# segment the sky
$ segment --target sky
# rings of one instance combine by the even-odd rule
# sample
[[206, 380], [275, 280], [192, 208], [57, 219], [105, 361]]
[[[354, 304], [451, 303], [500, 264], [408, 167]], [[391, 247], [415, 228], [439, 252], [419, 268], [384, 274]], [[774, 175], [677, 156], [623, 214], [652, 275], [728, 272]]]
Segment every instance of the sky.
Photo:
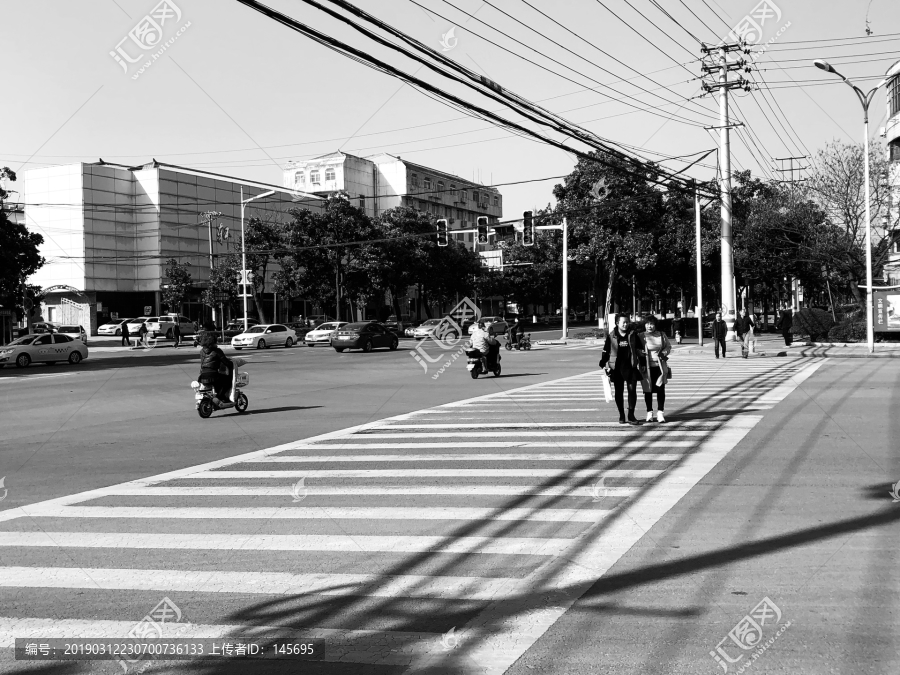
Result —
[[[466, 115], [396, 79], [336, 53], [233, 0], [167, 0], [161, 29], [168, 46], [142, 73], [138, 69], [159, 46], [142, 50], [128, 35], [161, 8], [158, 0], [30, 0], [4, 4], [4, 35], [0, 45], [6, 86], [0, 164], [16, 170], [99, 159], [126, 164], [158, 161], [281, 185], [284, 164], [340, 150], [363, 156], [386, 152], [498, 188], [504, 194], [504, 219], [520, 218], [522, 211], [552, 203], [552, 185], [573, 169], [576, 159], [571, 152], [516, 135]], [[677, 171], [718, 144], [718, 133], [702, 127], [719, 124], [718, 101], [701, 93], [701, 42], [717, 43], [746, 16], [762, 12], [756, 0], [355, 0], [362, 9], [512, 91], [611, 141], [635, 147], [644, 158], [673, 158], [664, 165]], [[769, 45], [748, 75], [761, 89], [735, 93], [732, 116], [746, 125], [732, 135], [733, 167], [764, 177], [780, 177], [774, 157], [813, 155], [831, 141], [862, 142], [862, 112], [858, 100], [840, 80], [811, 66], [814, 58], [824, 58], [862, 87], [871, 88], [900, 56], [900, 2], [887, 0], [766, 0], [761, 40]], [[408, 58], [378, 45], [303, 0], [266, 0], [269, 6], [463, 98], [514, 119], [521, 119], [501, 105], [429, 71]], [[871, 103], [871, 138], [876, 141], [886, 113], [883, 89]], [[684, 173], [704, 181], [716, 176], [716, 153]]]

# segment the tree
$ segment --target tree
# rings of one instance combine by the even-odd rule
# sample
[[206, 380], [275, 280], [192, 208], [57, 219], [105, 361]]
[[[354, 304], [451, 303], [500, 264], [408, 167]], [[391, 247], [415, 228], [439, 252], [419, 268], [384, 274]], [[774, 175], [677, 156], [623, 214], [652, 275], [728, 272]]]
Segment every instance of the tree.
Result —
[[399, 318], [402, 314], [398, 299], [405, 296], [409, 287], [427, 279], [430, 273], [429, 266], [429, 250], [436, 247], [433, 236], [436, 231], [435, 221], [429, 214], [407, 207], [400, 206], [383, 211], [375, 224], [378, 229], [378, 239], [387, 239], [372, 246], [372, 255], [367, 261], [372, 283], [377, 287], [390, 291], [394, 312]]
[[[15, 309], [18, 320], [26, 316], [23, 300], [23, 286], [25, 280], [45, 264], [45, 259], [39, 254], [39, 248], [45, 239], [39, 234], [30, 232], [23, 224], [10, 221], [5, 210], [0, 208], [0, 303], [5, 307]], [[15, 173], [5, 166], [0, 171], [0, 178], [16, 179]], [[0, 202], [8, 196], [7, 192], [0, 189]]]
[[192, 277], [190, 273], [190, 265], [186, 263], [179, 263], [176, 258], [171, 258], [166, 261], [165, 273], [168, 281], [161, 286], [163, 301], [167, 306], [170, 312], [181, 313], [181, 306], [192, 285]]

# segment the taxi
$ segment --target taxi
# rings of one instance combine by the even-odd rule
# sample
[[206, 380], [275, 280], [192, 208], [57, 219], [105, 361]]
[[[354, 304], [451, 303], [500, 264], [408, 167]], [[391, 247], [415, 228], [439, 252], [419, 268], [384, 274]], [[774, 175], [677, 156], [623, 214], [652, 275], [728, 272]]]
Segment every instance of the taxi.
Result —
[[71, 338], [67, 335], [56, 333], [47, 333], [38, 335], [30, 334], [19, 338], [4, 346], [0, 347], [0, 366], [15, 364], [18, 368], [24, 368], [34, 362], [52, 362], [67, 361], [72, 364], [78, 364], [88, 356], [88, 347], [80, 340]]

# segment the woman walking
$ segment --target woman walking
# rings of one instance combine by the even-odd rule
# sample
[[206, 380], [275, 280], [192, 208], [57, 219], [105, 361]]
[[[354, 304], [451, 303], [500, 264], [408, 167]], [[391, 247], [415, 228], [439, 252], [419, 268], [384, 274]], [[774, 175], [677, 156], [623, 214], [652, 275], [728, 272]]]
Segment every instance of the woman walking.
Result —
[[[619, 414], [619, 424], [640, 425], [634, 414], [637, 400], [636, 385], [641, 376], [639, 360], [642, 346], [635, 330], [629, 330], [629, 317], [623, 313], [616, 316], [616, 326], [606, 337], [599, 367], [604, 368], [615, 388], [615, 399]], [[626, 419], [624, 404], [624, 391], [627, 385], [628, 392], [628, 414]]]
[[647, 411], [646, 422], [654, 422], [653, 405], [653, 393], [657, 395], [657, 408], [656, 421], [662, 424], [666, 422], [664, 414], [665, 400], [665, 387], [669, 373], [667, 365], [667, 359], [671, 349], [671, 344], [665, 333], [657, 330], [655, 317], [649, 316], [645, 321], [645, 332], [640, 335], [646, 358], [646, 367], [642, 374], [641, 380]]

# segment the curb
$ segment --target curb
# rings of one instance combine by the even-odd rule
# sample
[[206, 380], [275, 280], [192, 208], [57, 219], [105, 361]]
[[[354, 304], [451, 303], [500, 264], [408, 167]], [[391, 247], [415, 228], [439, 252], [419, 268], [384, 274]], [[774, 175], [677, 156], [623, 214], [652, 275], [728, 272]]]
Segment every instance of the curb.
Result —
[[[786, 357], [791, 356], [809, 358], [895, 358], [900, 359], [900, 352], [877, 352], [870, 354], [866, 352], [862, 353], [853, 352], [849, 353], [807, 352], [806, 349], [812, 350], [828, 348], [805, 347], [802, 351], [787, 351], [785, 350], [773, 352], [770, 357]], [[676, 354], [683, 355], [712, 355], [712, 349], [689, 349], [685, 350], [678, 350]], [[754, 355], [749, 358], [769, 357], [768, 352], [758, 352]]]

